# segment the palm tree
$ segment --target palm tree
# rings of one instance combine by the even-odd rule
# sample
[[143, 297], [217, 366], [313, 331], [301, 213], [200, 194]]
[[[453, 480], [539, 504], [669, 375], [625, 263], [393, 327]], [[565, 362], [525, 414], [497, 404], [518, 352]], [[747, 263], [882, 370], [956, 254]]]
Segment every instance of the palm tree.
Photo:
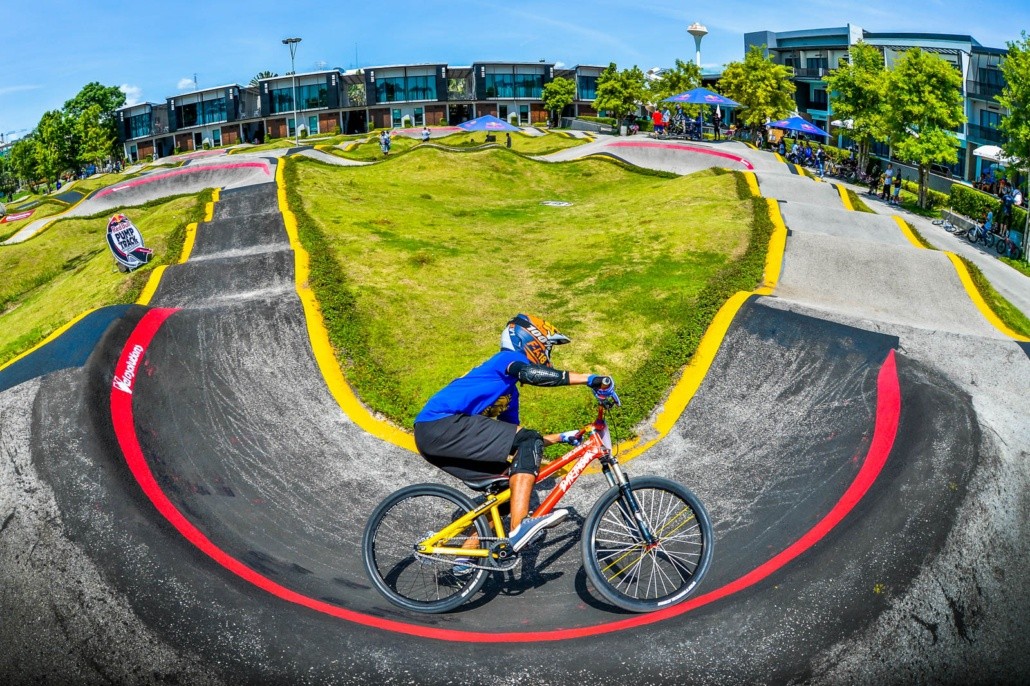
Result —
[[268, 70], [260, 72], [251, 79], [250, 85], [255, 87], [259, 85], [259, 80], [278, 76], [279, 75]]

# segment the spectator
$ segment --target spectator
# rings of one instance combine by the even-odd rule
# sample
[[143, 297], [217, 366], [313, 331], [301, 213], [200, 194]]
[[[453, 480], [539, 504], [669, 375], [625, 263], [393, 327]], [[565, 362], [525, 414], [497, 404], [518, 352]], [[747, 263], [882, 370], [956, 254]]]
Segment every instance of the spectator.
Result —
[[655, 137], [661, 136], [664, 132], [664, 128], [662, 122], [662, 115], [660, 111], [656, 108], [652, 115], [652, 120], [654, 131]]
[[512, 146], [512, 142], [511, 133], [507, 131], [506, 136], [506, 147], [510, 149]]
[[430, 137], [430, 132], [427, 126], [424, 126], [421, 135], [421, 140], [423, 144], [428, 141]]
[[781, 138], [778, 144], [778, 153], [782, 158], [786, 153], [786, 148], [785, 141]]
[[880, 196], [883, 200], [888, 201], [890, 200], [892, 183], [893, 179], [894, 171], [892, 163], [889, 163], [887, 169], [884, 173], [883, 178], [883, 188]]
[[826, 154], [824, 148], [820, 147], [816, 152], [815, 157], [818, 168], [819, 177], [823, 179], [825, 172], [825, 166]]
[[899, 171], [894, 175], [893, 182], [893, 191], [892, 204], [896, 205], [900, 205], [900, 194], [902, 187], [902, 177], [899, 169]]
[[714, 140], [719, 141], [721, 138], [721, 127], [722, 119], [720, 110], [717, 108], [713, 116]]

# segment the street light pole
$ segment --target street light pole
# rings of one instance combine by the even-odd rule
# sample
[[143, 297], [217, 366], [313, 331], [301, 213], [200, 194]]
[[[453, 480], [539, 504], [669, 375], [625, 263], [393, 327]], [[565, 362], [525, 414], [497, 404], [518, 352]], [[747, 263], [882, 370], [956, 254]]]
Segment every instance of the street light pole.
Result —
[[299, 146], [299, 127], [296, 88], [295, 57], [297, 46], [302, 39], [298, 37], [282, 39], [282, 43], [288, 46], [291, 54], [291, 63], [292, 85], [294, 112], [295, 140], [295, 144]]

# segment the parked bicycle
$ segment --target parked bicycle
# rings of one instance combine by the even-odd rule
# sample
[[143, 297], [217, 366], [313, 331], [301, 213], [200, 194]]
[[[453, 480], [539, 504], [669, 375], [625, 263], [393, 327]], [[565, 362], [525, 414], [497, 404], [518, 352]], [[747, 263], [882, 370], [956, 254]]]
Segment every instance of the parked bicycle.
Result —
[[992, 223], [981, 224], [977, 223], [964, 235], [972, 244], [982, 243], [988, 248], [993, 247], [999, 237], [994, 233]]
[[[538, 483], [570, 467], [531, 516], [539, 517], [551, 512], [592, 461], [598, 461], [610, 487], [593, 506], [581, 531], [581, 552], [587, 577], [600, 595], [615, 606], [634, 612], [650, 612], [681, 602], [692, 593], [705, 574], [711, 561], [714, 541], [709, 515], [691, 491], [677, 482], [652, 475], [630, 480], [612, 450], [606, 417], [613, 401], [600, 401], [595, 421], [582, 429], [580, 445], [544, 467], [537, 478]], [[376, 589], [397, 606], [420, 613], [448, 612], [469, 600], [486, 582], [488, 573], [512, 570], [519, 560], [509, 544], [500, 509], [510, 498], [507, 475], [464, 483], [485, 495], [478, 504], [462, 492], [441, 484], [419, 484], [400, 489], [386, 498], [371, 514], [364, 533], [362, 545], [364, 565]]]
[[1020, 242], [1016, 240], [1018, 232], [1010, 230], [1006, 236], [999, 237], [995, 246], [996, 250], [1000, 256], [1018, 260], [1022, 255], [1022, 248]]

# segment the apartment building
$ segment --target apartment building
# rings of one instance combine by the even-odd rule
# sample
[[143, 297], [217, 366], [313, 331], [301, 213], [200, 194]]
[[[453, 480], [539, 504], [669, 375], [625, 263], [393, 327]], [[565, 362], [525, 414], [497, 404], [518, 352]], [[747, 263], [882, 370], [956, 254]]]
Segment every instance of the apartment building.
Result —
[[167, 99], [164, 104], [144, 103], [117, 109], [119, 139], [129, 160], [163, 157], [181, 151], [275, 138], [335, 133], [361, 133], [373, 128], [455, 124], [489, 113], [521, 126], [545, 122], [548, 116], [541, 100], [544, 86], [560, 75], [577, 83], [577, 99], [566, 111], [567, 116], [593, 115], [597, 79], [604, 67], [586, 66], [558, 70], [553, 63], [478, 62], [468, 66], [440, 64], [385, 65], [347, 72], [336, 69], [260, 79], [255, 87], [234, 84], [184, 93]]
[[[954, 132], [960, 145], [958, 160], [949, 172], [955, 177], [969, 180], [979, 177], [983, 161], [971, 153], [980, 145], [1000, 143], [1001, 139], [997, 126], [1006, 112], [994, 98], [1005, 86], [999, 66], [1007, 50], [984, 47], [971, 36], [963, 35], [916, 33], [871, 32], [850, 24], [843, 27], [811, 29], [783, 32], [760, 31], [744, 34], [744, 51], [754, 46], [764, 46], [765, 54], [771, 55], [774, 62], [793, 68], [797, 110], [824, 129], [834, 119], [825, 80], [827, 74], [848, 59], [850, 46], [862, 41], [879, 48], [883, 54], [887, 68], [892, 68], [902, 53], [915, 47], [937, 54], [962, 74], [964, 104], [967, 123]], [[887, 154], [886, 146], [881, 146], [881, 154]]]

